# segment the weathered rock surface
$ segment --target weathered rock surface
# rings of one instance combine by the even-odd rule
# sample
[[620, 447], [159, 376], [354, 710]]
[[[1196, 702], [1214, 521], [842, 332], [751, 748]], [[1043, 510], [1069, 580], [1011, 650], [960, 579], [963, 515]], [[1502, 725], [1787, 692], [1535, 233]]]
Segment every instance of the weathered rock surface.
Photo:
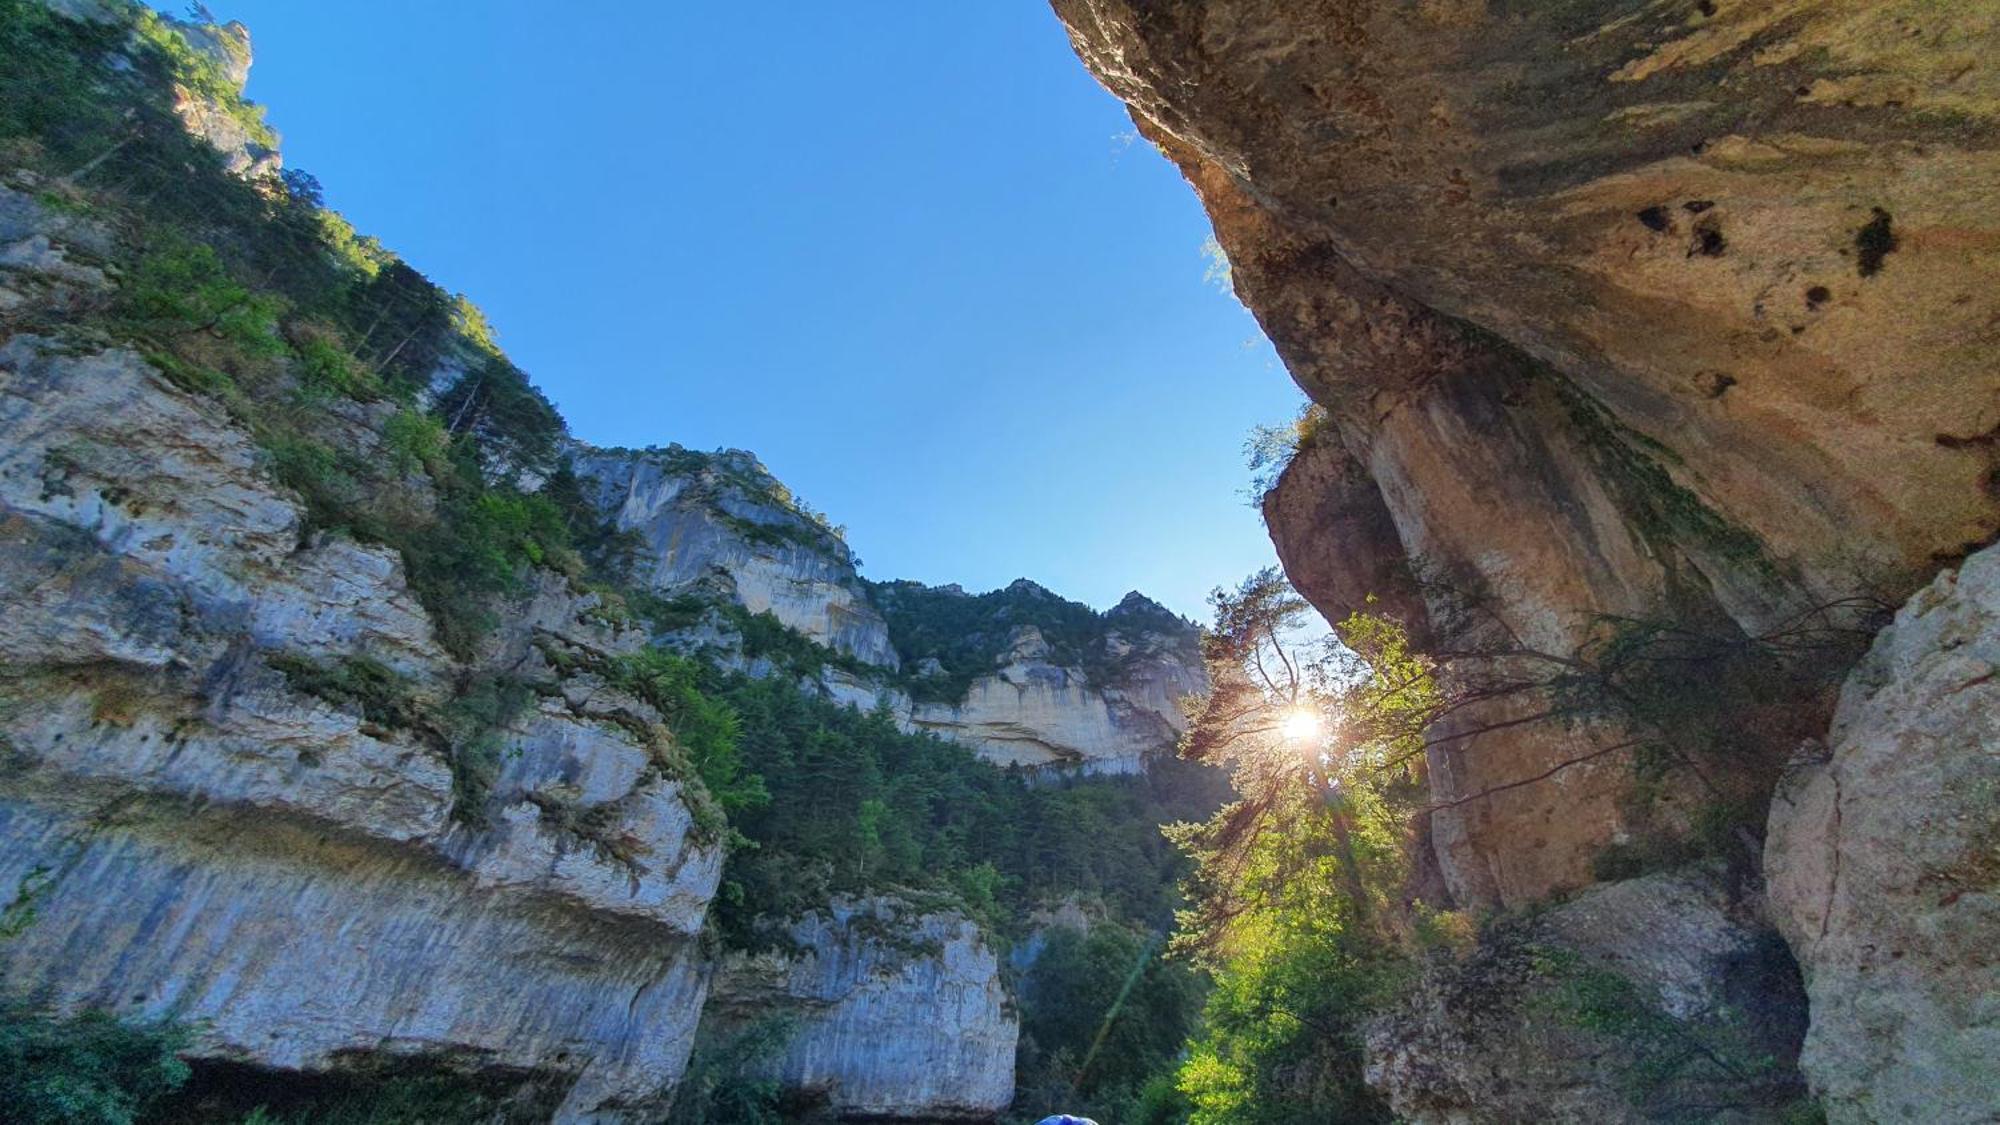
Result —
[[1638, 1123], [1667, 1120], [1783, 1122], [1803, 1090], [1791, 1061], [1806, 1018], [1795, 970], [1775, 932], [1754, 917], [1754, 906], [1733, 904], [1717, 870], [1696, 868], [1594, 887], [1558, 907], [1492, 931], [1465, 958], [1431, 967], [1394, 1011], [1368, 1027], [1366, 1079], [1387, 1097], [1400, 1120], [1419, 1125], [1464, 1125], [1494, 1121]]
[[1188, 722], [1178, 701], [1205, 690], [1206, 680], [1198, 655], [1182, 635], [1134, 630], [1130, 636], [1115, 631], [1109, 639], [1116, 664], [1095, 679], [1083, 669], [1056, 664], [1046, 640], [1033, 625], [1017, 630], [1003, 664], [993, 673], [973, 680], [963, 700], [956, 703], [920, 703], [911, 708], [910, 725], [971, 746], [987, 759], [1007, 765], [1077, 767], [1086, 774], [1123, 774], [1139, 772], [1149, 757], [1170, 749]]
[[477, 735], [496, 767], [477, 794], [458, 784], [445, 734], [421, 721], [396, 726], [295, 684], [294, 671], [364, 660], [398, 678], [412, 709], [435, 707], [460, 669], [442, 652], [391, 551], [324, 536], [302, 545], [298, 505], [266, 472], [260, 452], [217, 406], [186, 396], [128, 351], [78, 352], [22, 335], [0, 347], [0, 737], [0, 887], [39, 887], [34, 924], [0, 951], [9, 986], [39, 988], [55, 1005], [201, 1020], [199, 1055], [303, 1070], [338, 1067], [355, 1054], [423, 1054], [516, 1072], [566, 1092], [563, 1121], [656, 1112], [686, 1064], [707, 978], [696, 940], [720, 874], [721, 846], [633, 726], [655, 718], [634, 701], [582, 695], [532, 656], [546, 642], [607, 657], [636, 644], [593, 619], [591, 602], [546, 579], [485, 661], [526, 683], [528, 709]]
[[1831, 1122], [1989, 1122], [2000, 1101], [2000, 678], [2000, 548], [1987, 548], [1917, 594], [1880, 635], [1845, 687], [1825, 756], [1806, 756], [1787, 778], [1773, 804], [1765, 860], [1774, 914], [1804, 969], [1813, 1017], [1801, 1063]]
[[895, 669], [898, 660], [881, 616], [867, 600], [846, 545], [823, 524], [800, 511], [785, 488], [751, 455], [741, 450], [699, 455], [675, 447], [664, 451], [579, 451], [573, 458], [576, 473], [595, 484], [600, 506], [612, 514], [618, 529], [635, 532], [643, 542], [638, 577], [663, 593], [677, 593], [719, 582], [727, 596], [753, 613], [771, 613], [780, 623], [828, 647], [874, 665]]
[[[1605, 613], [1764, 631], [1803, 609], [1866, 591], [1898, 600], [2000, 527], [1991, 434], [2000, 423], [2000, 379], [1991, 362], [2000, 262], [2000, 77], [1995, 6], [1789, 0], [1775, 4], [1591, 2], [1554, 5], [1241, 0], [1165, 6], [1128, 0], [1053, 0], [1080, 56], [1197, 188], [1232, 264], [1235, 285], [1329, 425], [1266, 506], [1283, 559], [1302, 590], [1336, 621], [1375, 593], [1434, 640], [1462, 648], [1511, 644], [1562, 655]], [[1627, 770], [1614, 754], [1562, 773], [1564, 784], [1515, 785], [1620, 737], [1614, 730], [1567, 740], [1517, 727], [1455, 740], [1431, 762], [1439, 798], [1465, 801], [1434, 818], [1446, 875], [1462, 901], [1521, 903], [1590, 881], [1589, 857], [1626, 833]], [[1467, 714], [1466, 727], [1519, 716]]]
[[990, 1119], [1011, 1101], [1018, 1020], [1001, 985], [997, 958], [972, 922], [957, 914], [924, 912], [893, 899], [841, 899], [789, 926], [778, 949], [760, 954], [730, 954], [719, 968], [708, 1003], [717, 1034], [754, 1019], [779, 1019], [789, 1027], [782, 1054], [760, 1068], [789, 1089], [820, 1098], [839, 1116], [920, 1121]]

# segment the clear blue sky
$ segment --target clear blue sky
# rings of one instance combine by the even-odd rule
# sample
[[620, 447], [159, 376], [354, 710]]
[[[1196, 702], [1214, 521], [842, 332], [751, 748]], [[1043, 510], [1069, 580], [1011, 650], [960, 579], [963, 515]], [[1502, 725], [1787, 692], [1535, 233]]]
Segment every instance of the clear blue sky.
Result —
[[750, 448], [798, 493], [845, 525], [869, 576], [992, 588], [1024, 575], [1101, 609], [1136, 587], [1195, 617], [1205, 591], [1272, 560], [1270, 544], [1242, 493], [1241, 441], [1251, 425], [1286, 418], [1302, 400], [1244, 310], [1204, 279], [1206, 220], [1188, 187], [1074, 59], [1056, 18], [1037, 0], [735, 4], [526, 3], [515, 0], [211, 0], [217, 16], [249, 24], [257, 57], [249, 89], [284, 135], [287, 162], [320, 176], [331, 204], [445, 287], [466, 292], [487, 311], [509, 353], [558, 404], [578, 437], [598, 444]]

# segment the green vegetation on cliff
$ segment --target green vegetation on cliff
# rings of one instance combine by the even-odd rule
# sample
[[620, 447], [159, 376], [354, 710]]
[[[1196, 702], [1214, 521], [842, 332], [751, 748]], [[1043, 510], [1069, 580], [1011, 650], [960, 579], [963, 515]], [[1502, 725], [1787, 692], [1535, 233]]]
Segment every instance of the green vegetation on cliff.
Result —
[[[273, 472], [305, 500], [311, 531], [335, 531], [399, 548], [415, 588], [453, 651], [466, 654], [488, 623], [488, 600], [512, 589], [525, 565], [575, 569], [563, 513], [545, 498], [511, 485], [516, 468], [548, 469], [563, 425], [552, 407], [493, 345], [476, 311], [321, 207], [318, 184], [301, 171], [247, 180], [230, 172], [221, 153], [187, 131], [174, 105], [176, 87], [213, 102], [222, 112], [255, 116], [213, 63], [156, 16], [134, 4], [127, 24], [71, 21], [30, 0], [0, 0], [0, 158], [16, 184], [39, 183], [42, 204], [85, 215], [112, 233], [110, 266], [122, 278], [112, 298], [13, 325], [21, 331], [134, 346], [178, 384], [223, 403], [268, 451]], [[432, 395], [439, 372], [459, 372]]]
[[770, 800], [741, 810], [732, 820], [751, 845], [733, 852], [717, 910], [726, 935], [748, 942], [758, 915], [784, 919], [824, 903], [833, 892], [902, 888], [951, 894], [994, 932], [1012, 932], [1035, 904], [1079, 893], [1103, 899], [1122, 916], [1162, 927], [1171, 915], [1181, 859], [1157, 827], [1214, 808], [1217, 780], [1210, 770], [1176, 763], [1142, 777], [1084, 779], [1038, 785], [933, 735], [903, 733], [885, 710], [866, 713], [836, 704], [785, 680], [710, 673], [703, 690], [735, 712], [741, 769], [761, 779]]
[[[870, 599], [883, 614], [904, 670], [904, 686], [917, 701], [956, 702], [964, 698], [973, 680], [992, 672], [1008, 651], [1019, 629], [1030, 626], [1040, 632], [1054, 664], [1083, 669], [1096, 683], [1105, 681], [1118, 663], [1106, 641], [1117, 622], [1080, 603], [1069, 601], [1023, 578], [1001, 589], [973, 596], [953, 587], [932, 587], [909, 581], [867, 583]], [[1142, 622], [1149, 627], [1186, 632], [1191, 642], [1194, 628], [1163, 610], [1160, 619]], [[940, 670], [927, 676], [920, 671], [926, 660], [935, 660]]]

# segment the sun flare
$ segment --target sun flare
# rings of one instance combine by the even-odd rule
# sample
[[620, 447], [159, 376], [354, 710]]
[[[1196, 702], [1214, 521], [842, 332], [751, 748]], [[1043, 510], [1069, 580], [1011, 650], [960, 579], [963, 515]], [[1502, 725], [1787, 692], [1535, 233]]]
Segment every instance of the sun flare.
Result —
[[1284, 738], [1291, 742], [1308, 742], [1318, 740], [1324, 726], [1319, 715], [1314, 711], [1304, 708], [1295, 708], [1286, 715], [1281, 724], [1281, 731]]

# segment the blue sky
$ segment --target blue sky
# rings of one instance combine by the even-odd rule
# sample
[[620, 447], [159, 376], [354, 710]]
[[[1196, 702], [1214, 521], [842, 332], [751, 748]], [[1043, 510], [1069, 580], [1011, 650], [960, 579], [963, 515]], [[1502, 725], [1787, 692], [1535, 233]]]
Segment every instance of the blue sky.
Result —
[[1301, 400], [1246, 312], [1204, 278], [1206, 221], [1190, 190], [1075, 60], [1052, 13], [1033, 0], [739, 4], [524, 3], [513, 0], [211, 0], [215, 13], [250, 25], [257, 58], [249, 89], [284, 135], [287, 162], [320, 176], [330, 203], [445, 287], [466, 292], [487, 311], [509, 353], [559, 405], [577, 436], [599, 444], [750, 448], [805, 499], [845, 525], [868, 574], [989, 589], [1024, 575], [1101, 609], [1133, 587], [1198, 617], [1205, 591], [1272, 560], [1268, 538], [1242, 498], [1241, 440], [1252, 425], [1287, 418]]

